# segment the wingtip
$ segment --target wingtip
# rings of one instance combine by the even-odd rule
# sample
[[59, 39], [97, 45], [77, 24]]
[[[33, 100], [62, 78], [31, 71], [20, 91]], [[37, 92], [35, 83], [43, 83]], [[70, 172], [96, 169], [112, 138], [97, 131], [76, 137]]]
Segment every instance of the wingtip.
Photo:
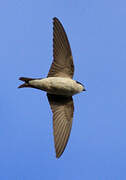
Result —
[[56, 158], [59, 159], [61, 155], [57, 154], [59, 155], [56, 154]]
[[58, 18], [56, 17], [54, 17], [53, 20], [53, 22], [57, 22], [55, 21], [60, 22]]
[[[56, 152], [56, 158], [59, 159], [62, 155], [64, 151], [63, 149], [62, 151]], [[64, 147], [64, 149], [65, 149], [65, 148]]]
[[57, 17], [53, 17], [53, 20], [59, 19]]

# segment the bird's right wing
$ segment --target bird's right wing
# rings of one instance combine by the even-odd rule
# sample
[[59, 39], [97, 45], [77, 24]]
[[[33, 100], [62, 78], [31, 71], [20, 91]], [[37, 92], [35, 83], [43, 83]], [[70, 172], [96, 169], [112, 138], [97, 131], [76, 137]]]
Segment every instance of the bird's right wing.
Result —
[[59, 20], [57, 18], [53, 18], [53, 61], [51, 66], [47, 77], [67, 77], [72, 78], [74, 73], [74, 67], [72, 54], [69, 42], [67, 36], [63, 27]]
[[74, 106], [72, 97], [67, 97], [56, 95], [48, 94], [47, 92], [47, 95], [49, 102], [50, 105], [53, 113], [53, 127], [54, 141], [55, 145], [56, 157], [59, 158], [62, 154], [63, 153], [65, 148], [67, 144], [71, 129], [72, 125], [73, 114], [74, 110]]

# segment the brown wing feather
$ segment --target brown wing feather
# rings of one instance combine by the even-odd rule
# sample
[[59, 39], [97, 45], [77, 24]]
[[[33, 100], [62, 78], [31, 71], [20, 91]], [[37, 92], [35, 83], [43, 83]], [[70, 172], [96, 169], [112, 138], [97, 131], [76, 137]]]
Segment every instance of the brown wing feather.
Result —
[[74, 66], [73, 61], [72, 54], [69, 42], [65, 31], [62, 25], [58, 19], [57, 18], [53, 18], [53, 61], [47, 77], [67, 77], [72, 78], [74, 73]]
[[59, 158], [62, 154], [63, 153], [65, 148], [67, 144], [71, 129], [72, 125], [73, 114], [74, 110], [74, 106], [72, 97], [67, 97], [56, 95], [47, 94], [48, 99], [53, 113], [53, 127], [54, 141], [55, 145], [56, 157]]

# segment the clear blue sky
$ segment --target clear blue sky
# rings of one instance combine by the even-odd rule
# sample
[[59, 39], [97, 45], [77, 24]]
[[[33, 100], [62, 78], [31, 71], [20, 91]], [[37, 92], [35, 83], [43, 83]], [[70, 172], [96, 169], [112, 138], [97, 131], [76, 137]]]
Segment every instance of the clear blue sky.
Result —
[[[55, 0], [51, 1], [33, 0], [5, 0], [0, 2], [0, 118], [0, 180], [51, 180], [49, 179], [61, 180], [67, 179], [74, 180], [126, 180], [126, 1], [124, 0], [68, 0]], [[74, 78], [85, 85], [87, 91], [75, 96], [74, 95], [75, 110], [72, 131], [66, 150], [60, 159], [56, 160], [54, 149], [52, 123], [52, 114], [46, 97], [46, 93], [33, 89], [17, 89], [20, 83], [17, 79], [21, 76], [32, 77], [46, 77], [52, 61], [52, 17], [57, 17], [63, 24], [68, 36], [71, 46], [73, 54], [75, 67], [75, 73]]]

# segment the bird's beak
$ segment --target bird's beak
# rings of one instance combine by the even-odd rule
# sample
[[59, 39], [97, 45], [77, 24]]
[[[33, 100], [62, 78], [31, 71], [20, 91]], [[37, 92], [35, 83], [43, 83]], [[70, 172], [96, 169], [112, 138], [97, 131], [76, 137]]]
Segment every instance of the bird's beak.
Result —
[[83, 90], [84, 91], [86, 91], [85, 87]]

